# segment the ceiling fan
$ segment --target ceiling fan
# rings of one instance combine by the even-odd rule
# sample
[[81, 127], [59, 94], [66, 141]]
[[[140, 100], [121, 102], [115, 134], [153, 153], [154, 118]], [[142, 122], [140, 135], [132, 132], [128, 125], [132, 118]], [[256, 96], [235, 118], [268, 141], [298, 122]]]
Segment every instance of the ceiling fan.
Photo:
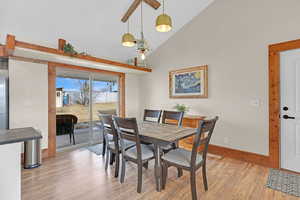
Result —
[[[134, 1], [129, 8], [125, 14], [122, 18], [121, 21], [124, 23], [126, 23], [129, 18], [137, 8], [142, 2], [142, 0], [134, 0]], [[161, 3], [159, 1], [155, 0], [143, 0], [144, 2], [156, 10], [157, 9], [161, 6]]]

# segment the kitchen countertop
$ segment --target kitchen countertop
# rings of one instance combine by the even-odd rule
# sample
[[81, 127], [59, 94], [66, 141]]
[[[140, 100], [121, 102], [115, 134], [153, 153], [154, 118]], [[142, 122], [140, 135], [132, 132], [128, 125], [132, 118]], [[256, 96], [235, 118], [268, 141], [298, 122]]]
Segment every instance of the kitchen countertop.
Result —
[[22, 142], [35, 139], [41, 139], [42, 137], [41, 133], [38, 132], [38, 131], [31, 127], [27, 127], [25, 128], [21, 128], [6, 130], [0, 130], [0, 145]]

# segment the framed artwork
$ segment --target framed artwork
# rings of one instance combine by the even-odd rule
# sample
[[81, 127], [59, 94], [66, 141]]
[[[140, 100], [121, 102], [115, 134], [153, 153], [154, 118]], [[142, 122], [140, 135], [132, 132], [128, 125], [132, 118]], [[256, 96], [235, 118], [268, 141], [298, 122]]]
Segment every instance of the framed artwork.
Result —
[[205, 66], [201, 66], [171, 71], [169, 73], [169, 94], [170, 98], [207, 98], [208, 96], [208, 67], [206, 64]]

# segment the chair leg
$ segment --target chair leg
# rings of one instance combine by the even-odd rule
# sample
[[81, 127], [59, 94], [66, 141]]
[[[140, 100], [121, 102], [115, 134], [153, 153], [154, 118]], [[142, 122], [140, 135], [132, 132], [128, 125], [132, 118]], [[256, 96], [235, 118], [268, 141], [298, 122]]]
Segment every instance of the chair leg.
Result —
[[69, 133], [70, 143], [71, 145], [72, 143], [72, 137], [71, 133]]
[[103, 139], [103, 142], [102, 153], [103, 158], [105, 156], [106, 148], [106, 143], [105, 139]]
[[197, 196], [196, 185], [196, 175], [195, 171], [191, 171], [190, 175], [191, 189], [192, 196], [192, 200], [197, 200]]
[[205, 163], [202, 167], [202, 172], [204, 187], [205, 191], [209, 190], [208, 189], [207, 179], [206, 172], [206, 167]]
[[141, 193], [142, 187], [142, 166], [143, 168], [142, 164], [138, 164], [138, 181], [137, 192], [140, 193]]
[[110, 151], [108, 150], [107, 150], [105, 164], [105, 170], [107, 170], [108, 166], [109, 159], [110, 155]]
[[119, 154], [115, 154], [116, 163], [115, 168], [115, 177], [118, 177], [119, 173], [119, 164], [120, 160], [119, 156], [120, 158]]
[[115, 153], [111, 152], [110, 161], [110, 165], [112, 165], [114, 163], [115, 159]]
[[124, 183], [125, 173], [126, 166], [126, 162], [124, 158], [122, 158], [122, 164], [121, 171], [121, 175], [120, 182], [123, 183]]
[[72, 133], [73, 139], [73, 145], [77, 144], [76, 143], [75, 140], [75, 136], [74, 132]]
[[182, 176], [183, 174], [183, 170], [181, 168], [177, 168], [178, 174], [178, 178]]
[[167, 179], [168, 175], [168, 168], [167, 164], [163, 162], [162, 165], [162, 189], [165, 189]]

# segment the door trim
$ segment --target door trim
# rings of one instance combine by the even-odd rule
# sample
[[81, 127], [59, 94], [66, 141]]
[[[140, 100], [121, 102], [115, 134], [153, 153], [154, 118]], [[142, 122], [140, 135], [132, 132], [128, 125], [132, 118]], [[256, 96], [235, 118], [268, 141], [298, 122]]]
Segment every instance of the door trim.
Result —
[[54, 157], [56, 154], [56, 91], [56, 67], [60, 67], [73, 69], [86, 71], [93, 72], [104, 73], [109, 74], [118, 75], [119, 79], [119, 105], [120, 115], [121, 117], [125, 117], [125, 74], [123, 73], [103, 70], [91, 68], [72, 65], [67, 64], [59, 63], [48, 62], [48, 157]]
[[56, 67], [52, 65], [48, 64], [48, 157], [52, 157], [55, 156], [56, 152]]
[[280, 117], [279, 119], [280, 111], [280, 52], [289, 50], [298, 49], [300, 48], [300, 39], [294, 40], [275, 44], [269, 45], [269, 158], [270, 166], [274, 168], [280, 168]]

